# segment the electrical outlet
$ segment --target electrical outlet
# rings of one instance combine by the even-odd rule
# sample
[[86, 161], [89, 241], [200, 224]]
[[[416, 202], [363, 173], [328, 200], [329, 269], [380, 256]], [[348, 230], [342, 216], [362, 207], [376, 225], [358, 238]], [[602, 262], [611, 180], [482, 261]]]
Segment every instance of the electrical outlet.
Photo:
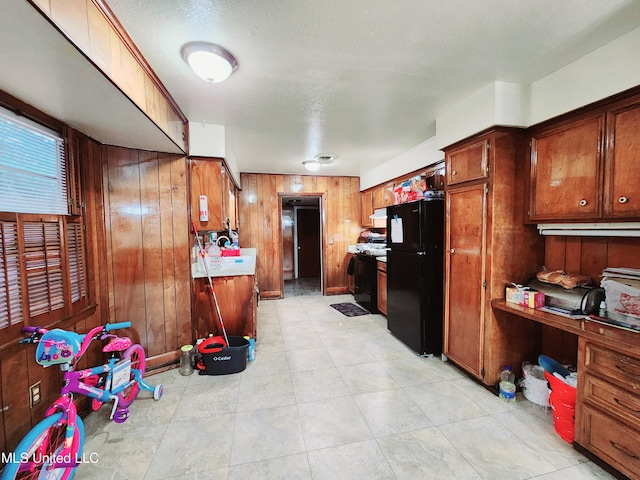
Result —
[[40, 381], [29, 387], [31, 388], [30, 389], [30, 406], [33, 407], [38, 404], [41, 400], [41, 383]]

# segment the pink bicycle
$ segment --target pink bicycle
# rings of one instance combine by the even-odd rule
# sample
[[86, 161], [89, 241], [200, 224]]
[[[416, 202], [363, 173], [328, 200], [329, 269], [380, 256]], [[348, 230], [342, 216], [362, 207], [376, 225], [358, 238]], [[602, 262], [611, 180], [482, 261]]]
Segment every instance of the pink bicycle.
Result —
[[[84, 426], [81, 417], [77, 415], [76, 406], [73, 400], [73, 393], [81, 394], [92, 398], [92, 408], [97, 411], [105, 402], [114, 401], [110, 418], [119, 423], [125, 422], [129, 415], [128, 407], [135, 399], [141, 389], [153, 392], [153, 399], [160, 400], [163, 390], [162, 385], [152, 387], [143, 380], [145, 369], [145, 352], [141, 345], [133, 343], [128, 337], [118, 337], [108, 332], [132, 326], [129, 321], [96, 327], [85, 335], [60, 329], [47, 330], [40, 327], [24, 327], [23, 332], [32, 334], [19, 343], [36, 343], [36, 362], [43, 366], [59, 365], [64, 374], [60, 397], [48, 407], [44, 419], [28, 432], [10, 456], [1, 475], [0, 480], [45, 478], [66, 480], [72, 478], [83, 458]], [[83, 355], [92, 341], [110, 339], [102, 350], [110, 355], [109, 360], [103, 365], [81, 370], [75, 370], [78, 361]]]

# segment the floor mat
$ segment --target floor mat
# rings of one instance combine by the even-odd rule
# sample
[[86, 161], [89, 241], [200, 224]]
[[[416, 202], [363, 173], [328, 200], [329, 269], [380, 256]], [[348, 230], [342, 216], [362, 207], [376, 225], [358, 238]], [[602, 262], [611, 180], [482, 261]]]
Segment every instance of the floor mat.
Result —
[[350, 317], [364, 315], [371, 313], [366, 310], [352, 303], [338, 303], [336, 304], [331, 304], [330, 306], [342, 313], [344, 315]]

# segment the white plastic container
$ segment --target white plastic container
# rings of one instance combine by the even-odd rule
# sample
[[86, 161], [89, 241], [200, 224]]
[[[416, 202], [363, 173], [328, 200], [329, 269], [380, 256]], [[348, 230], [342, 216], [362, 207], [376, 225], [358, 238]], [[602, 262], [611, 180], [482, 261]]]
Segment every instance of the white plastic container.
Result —
[[544, 376], [544, 369], [539, 365], [525, 364], [523, 367], [523, 379], [521, 384], [525, 398], [530, 401], [540, 406], [549, 407], [549, 398], [550, 392], [547, 381]]

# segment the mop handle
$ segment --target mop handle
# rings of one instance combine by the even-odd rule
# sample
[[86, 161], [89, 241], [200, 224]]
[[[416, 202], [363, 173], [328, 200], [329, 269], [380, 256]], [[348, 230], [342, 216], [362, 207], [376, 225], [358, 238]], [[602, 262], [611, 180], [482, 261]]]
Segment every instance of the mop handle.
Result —
[[214, 290], [212, 281], [208, 270], [207, 263], [204, 258], [206, 254], [203, 247], [198, 234], [198, 231], [195, 225], [195, 222], [192, 222], [192, 227], [197, 240], [199, 250], [203, 260], [202, 262], [204, 266], [205, 271], [216, 309], [220, 323], [224, 336], [227, 346], [229, 346], [229, 342], [224, 324], [220, 311], [216, 295]]

